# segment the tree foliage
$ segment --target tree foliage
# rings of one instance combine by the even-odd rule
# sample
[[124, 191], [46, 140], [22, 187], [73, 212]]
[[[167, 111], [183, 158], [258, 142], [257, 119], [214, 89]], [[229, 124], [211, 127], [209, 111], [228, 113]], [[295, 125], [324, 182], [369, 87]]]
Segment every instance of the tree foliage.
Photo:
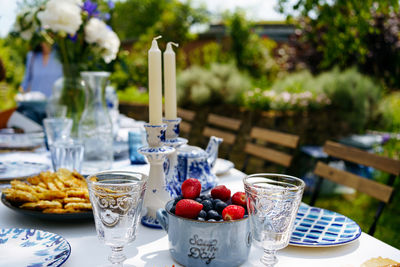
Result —
[[299, 42], [298, 47], [303, 58], [311, 69], [315, 72], [330, 68], [336, 65], [342, 68], [346, 68], [352, 65], [357, 65], [363, 72], [372, 74], [383, 79], [391, 87], [400, 87], [400, 62], [400, 41], [399, 36], [400, 25], [399, 2], [395, 0], [366, 0], [362, 1], [354, 0], [298, 0], [291, 7], [288, 0], [279, 0], [280, 11], [287, 14], [294, 11], [300, 13], [300, 18], [291, 21], [297, 22], [299, 29]]

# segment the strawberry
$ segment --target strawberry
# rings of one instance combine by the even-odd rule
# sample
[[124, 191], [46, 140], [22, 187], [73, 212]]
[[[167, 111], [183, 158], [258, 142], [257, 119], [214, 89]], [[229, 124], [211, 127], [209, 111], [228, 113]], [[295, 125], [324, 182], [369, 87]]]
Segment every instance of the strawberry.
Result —
[[228, 205], [222, 212], [222, 217], [224, 221], [235, 220], [243, 218], [245, 211], [245, 210], [242, 206], [234, 205]]
[[185, 199], [193, 199], [197, 198], [200, 194], [201, 190], [201, 184], [198, 179], [193, 178], [189, 178], [183, 182], [181, 188], [182, 194]]
[[231, 195], [231, 191], [223, 185], [218, 185], [211, 190], [211, 194], [214, 199], [219, 199], [223, 201], [227, 201], [229, 200]]
[[181, 199], [176, 205], [175, 211], [175, 215], [191, 219], [196, 219], [198, 216], [203, 207], [204, 206], [200, 203], [194, 200], [190, 199]]
[[232, 203], [232, 204], [239, 205], [245, 208], [246, 208], [246, 196], [244, 192], [236, 192], [232, 197], [231, 199]]

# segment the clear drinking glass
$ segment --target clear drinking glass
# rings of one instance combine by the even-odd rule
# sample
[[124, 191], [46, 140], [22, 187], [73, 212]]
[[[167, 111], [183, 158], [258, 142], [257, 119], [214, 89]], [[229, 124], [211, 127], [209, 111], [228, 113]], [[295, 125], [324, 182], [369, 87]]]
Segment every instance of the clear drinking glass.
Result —
[[247, 200], [247, 205], [254, 244], [264, 249], [264, 254], [260, 261], [266, 266], [274, 266], [278, 261], [275, 255], [277, 250], [284, 248], [288, 245], [293, 228], [296, 216], [301, 200], [305, 185], [301, 179], [291, 176], [280, 174], [261, 173], [247, 176], [243, 179]]
[[65, 139], [69, 137], [71, 132], [72, 126], [72, 119], [66, 118], [47, 118], [43, 120], [43, 123], [47, 140], [47, 143], [50, 149], [53, 143], [59, 140]]
[[123, 252], [124, 246], [134, 241], [136, 237], [137, 226], [140, 220], [141, 211], [148, 178], [146, 175], [140, 173], [124, 171], [103, 171], [90, 176], [87, 179], [91, 204], [92, 204], [98, 238], [112, 248], [112, 253], [108, 258], [113, 267], [121, 266], [126, 257]]
[[76, 171], [81, 173], [81, 165], [83, 158], [84, 149], [83, 144], [79, 141], [71, 139], [64, 139], [66, 140], [61, 140], [54, 142], [52, 146], [50, 147], [52, 163], [54, 171], [56, 171], [60, 168], [65, 168], [71, 171], [77, 170]]

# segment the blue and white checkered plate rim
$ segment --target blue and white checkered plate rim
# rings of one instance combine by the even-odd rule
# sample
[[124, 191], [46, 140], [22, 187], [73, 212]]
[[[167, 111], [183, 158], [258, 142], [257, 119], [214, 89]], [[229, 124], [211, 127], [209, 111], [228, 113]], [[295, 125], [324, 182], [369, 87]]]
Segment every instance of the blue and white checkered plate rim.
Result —
[[326, 247], [344, 245], [354, 241], [361, 235], [361, 230], [358, 224], [345, 216], [338, 213], [320, 208], [309, 206], [303, 203], [300, 206], [296, 217], [294, 229], [289, 243], [290, 245], [308, 247]]

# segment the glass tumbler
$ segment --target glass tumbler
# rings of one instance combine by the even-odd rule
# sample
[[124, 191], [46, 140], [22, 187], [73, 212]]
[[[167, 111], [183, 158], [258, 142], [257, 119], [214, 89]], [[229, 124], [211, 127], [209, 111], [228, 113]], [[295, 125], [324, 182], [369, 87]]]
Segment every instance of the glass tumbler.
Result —
[[274, 266], [278, 261], [275, 255], [277, 250], [284, 248], [288, 245], [294, 226], [296, 216], [304, 190], [305, 184], [301, 179], [291, 176], [280, 174], [262, 173], [247, 176], [243, 180], [246, 194], [250, 225], [253, 238], [255, 245], [263, 248], [264, 252], [261, 262], [266, 266]]
[[145, 141], [143, 140], [143, 136], [145, 136], [145, 132], [144, 135], [142, 132], [136, 131], [130, 131], [128, 134], [129, 154], [131, 164], [145, 164], [146, 162], [144, 155], [140, 154], [138, 151], [139, 148], [144, 146], [145, 145]]
[[72, 126], [72, 119], [66, 118], [47, 118], [43, 120], [43, 123], [48, 146], [50, 148], [55, 141], [61, 140], [69, 137], [71, 132]]
[[65, 140], [60, 140], [55, 142], [50, 148], [52, 163], [54, 171], [56, 171], [60, 168], [65, 168], [71, 171], [77, 170], [76, 171], [81, 173], [81, 166], [83, 158], [84, 148], [82, 143], [78, 141], [71, 139], [67, 139]]
[[111, 247], [112, 252], [108, 259], [112, 264], [112, 266], [121, 266], [126, 257], [123, 252], [124, 246], [134, 241], [136, 237], [137, 226], [140, 220], [141, 211], [148, 178], [146, 175], [140, 173], [124, 171], [104, 171], [92, 175], [87, 178], [91, 204], [92, 204], [98, 238], [107, 245]]

